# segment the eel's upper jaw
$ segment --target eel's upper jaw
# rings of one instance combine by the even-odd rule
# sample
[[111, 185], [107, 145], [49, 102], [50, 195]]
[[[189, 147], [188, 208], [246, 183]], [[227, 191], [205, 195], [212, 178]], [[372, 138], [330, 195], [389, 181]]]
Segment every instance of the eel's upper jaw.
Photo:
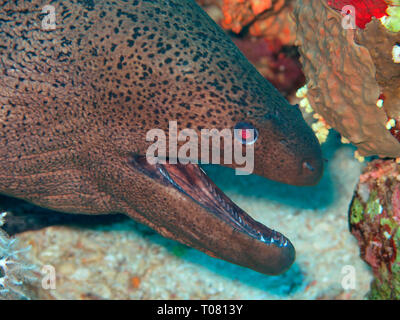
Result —
[[[233, 254], [231, 249], [224, 252], [220, 248], [215, 251], [212, 245], [204, 243], [200, 249], [212, 255], [266, 274], [279, 274], [287, 270], [293, 262], [295, 257], [295, 250], [290, 241], [283, 235], [254, 220], [245, 212], [236, 205], [218, 188], [198, 165], [192, 164], [158, 164], [152, 165], [148, 163], [145, 157], [135, 156], [131, 159], [131, 164], [148, 176], [167, 187], [172, 187], [202, 207], [202, 214], [210, 214], [216, 216], [229, 228], [229, 232], [225, 232], [225, 237], [217, 241], [232, 242], [221, 246], [231, 245], [231, 247], [248, 248], [247, 250], [238, 249]], [[240, 244], [234, 242], [241, 242]]]

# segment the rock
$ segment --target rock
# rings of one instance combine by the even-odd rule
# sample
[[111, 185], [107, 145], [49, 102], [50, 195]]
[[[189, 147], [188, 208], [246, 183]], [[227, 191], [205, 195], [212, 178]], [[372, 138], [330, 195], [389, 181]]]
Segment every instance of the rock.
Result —
[[360, 248], [361, 257], [372, 267], [375, 278], [371, 286], [371, 290], [367, 296], [371, 299], [400, 299], [400, 258], [398, 249], [400, 244], [400, 165], [393, 160], [376, 160], [368, 164], [362, 174], [350, 207], [349, 216], [350, 227], [353, 235], [357, 238]]

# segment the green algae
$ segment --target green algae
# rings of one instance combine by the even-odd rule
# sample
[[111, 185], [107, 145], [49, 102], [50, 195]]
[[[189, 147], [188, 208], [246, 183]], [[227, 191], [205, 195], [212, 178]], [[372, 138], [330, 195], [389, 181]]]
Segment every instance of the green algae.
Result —
[[368, 215], [373, 219], [382, 212], [382, 206], [380, 205], [378, 195], [376, 190], [372, 191], [367, 203], [366, 208], [366, 214]]
[[388, 7], [386, 11], [388, 15], [382, 18], [381, 19], [382, 23], [385, 27], [387, 29], [392, 32], [400, 32], [400, 1], [392, 1], [393, 5]]
[[363, 218], [363, 212], [364, 208], [359, 199], [358, 198], [354, 198], [351, 208], [350, 219], [351, 224], [356, 224], [360, 222]]

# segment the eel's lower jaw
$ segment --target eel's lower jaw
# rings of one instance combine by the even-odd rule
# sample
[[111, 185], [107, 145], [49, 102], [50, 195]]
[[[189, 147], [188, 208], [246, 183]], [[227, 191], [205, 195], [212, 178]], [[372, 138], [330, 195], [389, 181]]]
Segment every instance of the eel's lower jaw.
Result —
[[276, 261], [265, 261], [272, 266], [258, 267], [256, 262], [254, 267], [251, 263], [234, 261], [229, 257], [225, 257], [217, 252], [212, 252], [212, 248], [206, 251], [211, 255], [249, 267], [257, 271], [268, 274], [278, 274], [288, 269], [294, 260], [295, 252], [293, 246], [287, 238], [282, 234], [267, 227], [253, 219], [249, 215], [236, 205], [218, 188], [201, 168], [195, 164], [172, 164], [168, 163], [152, 165], [148, 163], [145, 157], [141, 156], [134, 156], [131, 161], [131, 164], [148, 176], [162, 184], [174, 188], [201, 206], [206, 210], [220, 219], [231, 228], [233, 232], [237, 234], [239, 238], [243, 239], [247, 238], [256, 253], [257, 257], [250, 257], [249, 260], [267, 260], [276, 259]]

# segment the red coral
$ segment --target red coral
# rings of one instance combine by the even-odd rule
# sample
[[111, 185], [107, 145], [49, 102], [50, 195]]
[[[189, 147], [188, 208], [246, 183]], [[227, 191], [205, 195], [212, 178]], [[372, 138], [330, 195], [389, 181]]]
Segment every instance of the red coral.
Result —
[[372, 17], [379, 18], [387, 15], [386, 10], [388, 6], [384, 0], [329, 0], [328, 5], [337, 10], [342, 11], [342, 8], [347, 5], [351, 5], [355, 7], [356, 11], [356, 25], [360, 28], [364, 29], [366, 24], [372, 20]]
[[284, 47], [279, 39], [247, 38], [237, 38], [233, 40], [239, 48], [245, 55], [255, 66], [260, 73], [266, 78], [282, 93], [286, 96], [289, 96], [305, 83], [305, 78], [301, 69], [301, 65], [296, 56], [293, 47]]

